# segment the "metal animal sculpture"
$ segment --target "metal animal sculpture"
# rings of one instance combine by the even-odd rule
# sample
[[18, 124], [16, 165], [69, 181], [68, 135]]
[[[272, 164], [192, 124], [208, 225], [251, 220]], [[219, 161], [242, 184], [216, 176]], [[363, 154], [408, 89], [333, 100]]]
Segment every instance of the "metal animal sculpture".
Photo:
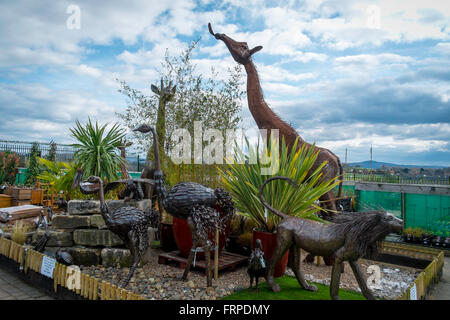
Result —
[[376, 254], [378, 246], [385, 236], [392, 232], [401, 232], [403, 225], [403, 221], [382, 211], [378, 211], [351, 213], [341, 213], [334, 218], [332, 223], [326, 224], [286, 215], [269, 205], [263, 197], [263, 190], [266, 184], [277, 179], [285, 180], [295, 187], [298, 187], [294, 181], [286, 177], [275, 176], [265, 181], [260, 189], [259, 197], [264, 206], [283, 219], [277, 226], [277, 245], [272, 257], [268, 263], [267, 280], [268, 284], [273, 291], [280, 292], [280, 287], [273, 281], [273, 276], [275, 265], [289, 248], [290, 265], [301, 287], [310, 291], [317, 291], [316, 287], [307, 283], [302, 274], [300, 267], [300, 248], [317, 256], [330, 256], [334, 258], [330, 288], [331, 299], [339, 299], [338, 294], [342, 263], [348, 261], [364, 296], [368, 299], [376, 299], [367, 285], [362, 271], [357, 261], [361, 257], [370, 257]]
[[[132, 199], [137, 200], [141, 200], [145, 198], [144, 187], [142, 186], [149, 185], [153, 185], [154, 181], [150, 179], [138, 178], [130, 178], [128, 179], [119, 179], [115, 181], [106, 183], [103, 188], [103, 193], [105, 194], [113, 190], [121, 185], [125, 186], [124, 190], [119, 193], [118, 198], [127, 201]], [[98, 193], [99, 184], [97, 181], [93, 182], [85, 181], [81, 181], [84, 173], [82, 168], [78, 168], [73, 181], [72, 185], [72, 189], [78, 186], [81, 192], [86, 195]]]
[[[207, 287], [212, 285], [210, 256], [211, 244], [209, 238], [209, 234], [218, 228], [222, 231], [227, 221], [234, 213], [234, 206], [231, 197], [229, 193], [220, 188], [212, 189], [206, 186], [192, 182], [182, 182], [175, 185], [169, 190], [167, 190], [162, 177], [158, 144], [158, 137], [153, 127], [146, 125], [142, 125], [135, 130], [143, 133], [152, 132], [154, 141], [153, 141], [155, 156], [155, 165], [154, 178], [156, 191], [163, 207], [168, 213], [175, 217], [187, 220], [191, 232], [193, 244], [182, 278], [184, 280], [186, 279], [198, 246], [200, 244], [205, 252], [207, 273]], [[222, 212], [221, 216], [218, 211]]]
[[[44, 252], [47, 244], [50, 239], [50, 232], [46, 229], [48, 229], [48, 225], [46, 217], [43, 212], [43, 210], [47, 210], [47, 215], [51, 221], [53, 215], [53, 211], [50, 207], [46, 207], [41, 211], [39, 219], [37, 226], [37, 229], [44, 229], [45, 231], [44, 235], [38, 240], [33, 249], [34, 250], [40, 252]], [[73, 257], [66, 251], [60, 248], [59, 247], [54, 255], [48, 254], [55, 257], [57, 262], [66, 265], [73, 265]]]
[[132, 142], [129, 142], [125, 140], [121, 141], [120, 145], [118, 147], [119, 151], [120, 149], [121, 157], [123, 160], [120, 165], [121, 167], [120, 171], [121, 173], [121, 178], [124, 179], [131, 179], [131, 177], [128, 172], [127, 168], [126, 153], [126, 148], [132, 145]]
[[[155, 216], [160, 215], [157, 211], [151, 208], [145, 211], [129, 206], [110, 211], [104, 199], [104, 191], [102, 179], [96, 176], [90, 176], [86, 181], [91, 184], [90, 189], [92, 191], [92, 185], [97, 185], [97, 192], [99, 193], [101, 214], [109, 230], [119, 236], [130, 250], [131, 254], [131, 266], [128, 274], [122, 285], [123, 289], [126, 287], [134, 272], [140, 260], [144, 255], [149, 246], [148, 229], [151, 225], [151, 222], [155, 220]], [[84, 187], [87, 184], [80, 184], [80, 189]]]
[[[251, 56], [262, 49], [262, 46], [258, 46], [250, 50], [246, 42], [239, 42], [232, 39], [224, 34], [214, 33], [210, 23], [208, 25], [209, 31], [215, 38], [224, 42], [235, 61], [244, 66], [247, 76], [247, 91], [248, 105], [251, 113], [259, 129], [267, 129], [269, 138], [271, 129], [278, 129], [280, 138], [284, 137], [289, 151], [298, 137], [297, 149], [301, 148], [305, 144], [309, 150], [312, 145], [303, 140], [299, 135], [296, 130], [276, 115], [265, 101], [259, 79], [257, 70], [252, 60]], [[337, 176], [343, 174], [343, 169], [338, 157], [327, 149], [315, 146], [314, 149], [319, 152], [316, 161], [309, 174], [313, 173], [325, 160], [327, 163], [322, 170], [324, 181], [329, 181], [333, 179]], [[337, 213], [334, 194], [331, 190], [320, 198], [322, 204], [328, 211], [326, 216], [332, 217]], [[342, 191], [342, 182], [340, 183], [337, 197], [340, 198]]]
[[252, 289], [254, 278], [256, 281], [256, 289], [258, 289], [258, 282], [260, 277], [265, 277], [267, 269], [263, 251], [262, 250], [262, 244], [260, 239], [257, 239], [255, 249], [252, 251], [248, 261], [248, 269], [247, 271], [249, 275], [250, 279], [250, 289]]

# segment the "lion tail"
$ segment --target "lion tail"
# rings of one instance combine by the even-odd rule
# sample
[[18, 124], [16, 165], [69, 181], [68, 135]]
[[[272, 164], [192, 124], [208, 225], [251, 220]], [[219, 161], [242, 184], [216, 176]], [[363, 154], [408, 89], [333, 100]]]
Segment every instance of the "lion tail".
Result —
[[263, 196], [263, 191], [266, 184], [274, 180], [284, 180], [288, 182], [293, 186], [297, 188], [299, 187], [293, 180], [287, 177], [281, 176], [276, 176], [266, 180], [261, 186], [259, 192], [259, 196], [260, 200], [265, 207], [283, 219], [285, 219], [289, 217], [289, 215], [285, 214], [278, 210], [274, 208], [269, 204], [266, 202]]

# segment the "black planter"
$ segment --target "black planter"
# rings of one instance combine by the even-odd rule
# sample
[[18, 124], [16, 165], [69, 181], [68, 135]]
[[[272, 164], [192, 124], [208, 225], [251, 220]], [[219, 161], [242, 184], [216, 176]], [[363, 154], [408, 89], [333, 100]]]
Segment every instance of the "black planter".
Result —
[[450, 237], [446, 237], [445, 240], [442, 245], [443, 248], [450, 248]]
[[425, 245], [429, 246], [431, 241], [430, 242], [430, 238], [428, 236], [424, 236], [422, 239], [422, 244]]
[[438, 236], [434, 238], [433, 242], [434, 246], [438, 247], [442, 245], [442, 240], [443, 240], [441, 236]]

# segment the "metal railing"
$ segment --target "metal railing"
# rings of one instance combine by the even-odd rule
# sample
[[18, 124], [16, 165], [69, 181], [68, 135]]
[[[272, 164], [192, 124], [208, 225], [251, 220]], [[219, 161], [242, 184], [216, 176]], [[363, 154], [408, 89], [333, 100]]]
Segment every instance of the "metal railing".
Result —
[[344, 181], [350, 181], [373, 182], [386, 183], [409, 184], [422, 184], [445, 185], [450, 185], [450, 176], [410, 176], [392, 175], [370, 174], [348, 173], [344, 173]]
[[[0, 140], [0, 151], [9, 151], [14, 152], [27, 160], [30, 156], [33, 142], [16, 141]], [[56, 144], [56, 151], [55, 155], [56, 161], [64, 161], [66, 162], [72, 160], [74, 153], [77, 150], [70, 145], [64, 144]], [[40, 156], [44, 157], [48, 155], [51, 149], [52, 143], [46, 143], [38, 142], [39, 146]]]

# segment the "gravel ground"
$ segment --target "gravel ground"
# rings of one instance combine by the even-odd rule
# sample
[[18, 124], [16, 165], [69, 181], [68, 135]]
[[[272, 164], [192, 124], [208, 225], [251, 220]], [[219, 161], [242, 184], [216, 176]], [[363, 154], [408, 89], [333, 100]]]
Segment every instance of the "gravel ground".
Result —
[[[163, 265], [158, 263], [158, 256], [161, 250], [152, 250], [150, 262], [143, 267], [137, 269], [127, 288], [132, 291], [137, 292], [148, 299], [167, 300], [175, 299], [188, 300], [215, 300], [248, 287], [249, 281], [246, 266], [237, 268], [234, 272], [220, 272], [218, 281], [213, 280], [213, 288], [206, 288], [206, 279], [203, 272], [190, 270], [187, 282], [179, 280], [183, 271], [175, 264]], [[376, 285], [370, 285], [375, 294], [386, 299], [393, 299], [403, 292], [419, 274], [403, 268], [393, 268], [377, 263], [373, 263], [380, 266], [380, 283]], [[90, 267], [82, 267], [83, 271], [102, 280], [106, 280], [114, 284], [119, 285], [126, 278], [129, 268], [107, 268], [100, 266], [92, 266]], [[302, 263], [302, 270], [307, 280], [328, 285], [330, 281], [331, 271], [330, 266]], [[355, 291], [360, 291], [359, 287], [349, 265], [345, 262], [345, 269], [341, 277], [340, 288]], [[365, 273], [370, 264], [362, 263], [362, 267]], [[286, 274], [293, 275], [289, 267]]]

